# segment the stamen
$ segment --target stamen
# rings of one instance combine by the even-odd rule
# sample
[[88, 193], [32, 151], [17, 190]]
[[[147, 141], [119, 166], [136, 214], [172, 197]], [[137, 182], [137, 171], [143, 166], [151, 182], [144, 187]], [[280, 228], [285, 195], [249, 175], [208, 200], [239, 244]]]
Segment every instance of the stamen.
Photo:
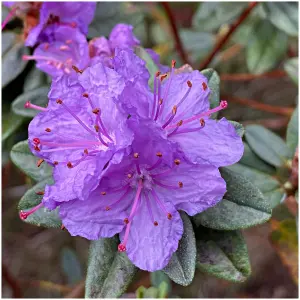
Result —
[[40, 167], [41, 165], [44, 161], [44, 159], [39, 159], [37, 162], [37, 167]]
[[167, 189], [176, 190], [177, 190], [183, 187], [183, 185], [181, 181], [180, 183], [179, 181], [178, 186], [173, 186], [164, 184], [153, 178], [153, 182], [158, 185]]
[[60, 50], [64, 51], [69, 50], [71, 49], [66, 45], [62, 45], [61, 47], [60, 45]]
[[148, 171], [150, 171], [156, 168], [161, 164], [162, 160], [161, 157], [163, 156], [158, 156], [158, 157], [157, 161], [150, 167], [145, 169]]
[[73, 168], [73, 166], [71, 162], [68, 162], [67, 165], [68, 168]]
[[93, 131], [84, 124], [77, 116], [77, 115], [72, 112], [67, 105], [65, 105], [61, 99], [57, 99], [56, 102], [64, 107], [77, 121], [80, 125], [93, 135], [96, 135]]
[[158, 226], [158, 222], [154, 220], [153, 213], [151, 207], [151, 205], [148, 193], [144, 193], [146, 200], [146, 201], [148, 212], [150, 216], [151, 222], [155, 225], [153, 226]]
[[[180, 126], [182, 126], [183, 122], [181, 119], [176, 125], [176, 127], [172, 132], [167, 135], [167, 137], [169, 137], [177, 132]], [[169, 126], [170, 127], [173, 125]]]
[[181, 130], [173, 133], [173, 135], [177, 134], [188, 133], [197, 131], [203, 129], [205, 127], [205, 123], [204, 119], [200, 119], [200, 123], [201, 127], [195, 128], [190, 128]]
[[180, 161], [181, 162], [179, 159], [175, 159], [174, 161], [175, 165], [180, 165]]
[[50, 63], [50, 65], [62, 63], [61, 61], [52, 57], [43, 56], [37, 55], [29, 56], [31, 55], [23, 55], [22, 58], [24, 60], [46, 60], [49, 65]]
[[[135, 161], [136, 167], [138, 174], [141, 174], [141, 172], [138, 160]], [[139, 158], [139, 154], [138, 153], [134, 153], [133, 157], [134, 155], [134, 158], [138, 159]]]
[[43, 191], [40, 191], [36, 192], [36, 195], [44, 195], [46, 193]]
[[156, 111], [156, 115], [155, 116], [154, 121], [156, 121], [158, 117], [160, 109], [163, 103], [163, 99], [160, 99], [158, 102], [158, 106]]
[[72, 65], [72, 69], [75, 70], [76, 73], [78, 73], [82, 74], [83, 72], [83, 70], [81, 70], [74, 65]]
[[28, 219], [27, 218], [27, 217], [36, 211], [41, 207], [43, 206], [43, 203], [40, 203], [40, 204], [36, 206], [30, 210], [26, 212], [25, 213], [22, 209], [19, 214], [19, 215], [22, 220]]
[[112, 143], [113, 141], [109, 134], [108, 133], [108, 132], [101, 118], [101, 113], [102, 113], [100, 109], [100, 113], [97, 116], [97, 121], [99, 124], [101, 128], [101, 130], [104, 136], [108, 138]]
[[204, 91], [206, 91], [207, 87], [206, 83], [204, 82], [203, 81], [202, 86]]
[[106, 192], [101, 192], [101, 196], [102, 194], [103, 196], [106, 195]]
[[[143, 185], [142, 180], [139, 180], [138, 188], [136, 194], [133, 204], [130, 214], [129, 218], [129, 220], [132, 216], [136, 211], [140, 197]], [[132, 221], [131, 221], [127, 224], [124, 237], [123, 242], [118, 245], [118, 249], [121, 253], [122, 252], [126, 251], [126, 246], [129, 235], [131, 225]]]
[[46, 128], [45, 131], [47, 132], [51, 132], [51, 129], [50, 128]]
[[[163, 203], [159, 198], [154, 189], [151, 190], [152, 194], [152, 195], [155, 200], [160, 207], [165, 213], [168, 219], [170, 220], [172, 217], [172, 216], [167, 210]], [[171, 218], [168, 217], [171, 216]]]
[[65, 229], [65, 226], [62, 224], [60, 229], [63, 230]]
[[154, 84], [153, 93], [154, 97], [152, 110], [151, 117], [152, 118], [154, 118], [154, 114], [156, 105], [157, 87], [158, 81], [159, 81], [158, 77], [159, 77], [161, 73], [159, 72], [157, 72], [154, 79]]
[[34, 109], [40, 111], [47, 111], [47, 108], [46, 108], [32, 104], [32, 103], [29, 102], [31, 101], [27, 101], [24, 106], [26, 109]]
[[109, 206], [107, 206], [106, 205], [105, 210], [108, 211], [123, 200], [127, 195], [130, 191], [131, 190], [130, 186], [127, 185], [127, 187], [126, 185], [127, 189], [120, 198]]
[[167, 121], [162, 127], [164, 129], [167, 125], [171, 123], [171, 122], [174, 118], [177, 112], [177, 106], [175, 106], [177, 105], [173, 106], [172, 113], [171, 115]]

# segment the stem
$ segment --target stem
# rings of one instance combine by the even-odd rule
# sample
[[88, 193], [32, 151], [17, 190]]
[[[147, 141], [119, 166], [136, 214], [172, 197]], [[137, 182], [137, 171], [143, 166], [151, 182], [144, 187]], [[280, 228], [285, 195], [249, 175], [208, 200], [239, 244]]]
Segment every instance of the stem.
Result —
[[177, 25], [176, 27], [176, 22], [171, 9], [168, 2], [162, 2], [162, 5], [166, 13], [170, 23], [172, 31], [175, 41], [177, 50], [184, 64], [185, 63], [189, 63], [188, 60], [187, 55], [185, 51], [179, 35]]
[[231, 97], [229, 96], [223, 95], [224, 98], [221, 99], [227, 99], [229, 103], [232, 102], [251, 107], [251, 108], [268, 112], [285, 116], [290, 116], [293, 112], [294, 108], [288, 107], [281, 107], [267, 104], [261, 103], [255, 100], [251, 99], [235, 97]]
[[220, 40], [215, 46], [211, 53], [206, 59], [205, 61], [200, 64], [200, 70], [207, 68], [207, 67], [211, 62], [215, 56], [228, 40], [231, 36], [241, 24], [248, 16], [254, 8], [258, 3], [259, 2], [251, 2], [247, 8], [243, 11], [239, 17], [236, 22], [231, 25], [229, 30], [226, 35], [222, 38]]
[[223, 81], [244, 81], [256, 79], [261, 78], [280, 78], [286, 76], [286, 72], [281, 70], [276, 70], [274, 71], [261, 74], [250, 74], [246, 73], [234, 74], [222, 74], [220, 75], [220, 79]]

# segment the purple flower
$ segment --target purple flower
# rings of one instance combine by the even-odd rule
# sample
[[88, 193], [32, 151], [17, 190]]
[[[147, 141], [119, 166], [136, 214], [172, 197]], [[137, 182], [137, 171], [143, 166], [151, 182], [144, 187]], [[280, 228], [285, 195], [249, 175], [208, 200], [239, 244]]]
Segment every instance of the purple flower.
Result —
[[126, 126], [127, 114], [120, 113], [112, 99], [121, 92], [124, 86], [124, 79], [113, 70], [99, 63], [87, 69], [77, 77], [65, 75], [53, 81], [49, 95], [49, 103], [47, 108], [36, 108], [42, 111], [31, 122], [29, 126], [29, 145], [32, 152], [54, 166], [54, 173], [55, 185], [46, 187], [44, 202], [46, 207], [53, 209], [62, 201], [69, 201], [73, 199], [85, 200], [88, 196], [98, 185], [103, 169], [108, 162], [119, 163], [122, 158], [127, 147], [131, 144], [133, 137], [131, 130]]
[[105, 37], [93, 38], [89, 43], [90, 55], [92, 59], [92, 64], [100, 61], [105, 63], [108, 66], [112, 67], [111, 60], [114, 57], [116, 48], [125, 49], [132, 49], [136, 46], [140, 44], [139, 40], [134, 36], [133, 31], [133, 26], [119, 23], [113, 28], [111, 32], [108, 41]]
[[53, 78], [66, 74], [70, 74], [73, 72], [72, 67], [74, 65], [81, 70], [87, 67], [89, 63], [88, 43], [85, 36], [76, 28], [65, 25], [58, 26], [54, 25], [50, 25], [44, 31], [48, 36], [49, 42], [41, 43], [35, 50], [32, 56], [27, 55], [22, 57], [25, 60], [36, 60], [37, 62], [36, 66], [43, 71], [48, 74]]
[[45, 37], [41, 39], [40, 35], [42, 34], [44, 29], [50, 24], [63, 25], [68, 25], [72, 27], [78, 28], [82, 33], [86, 35], [88, 31], [88, 26], [91, 22], [94, 16], [95, 11], [96, 7], [96, 2], [50, 2], [46, 1], [48, 2], [43, 2], [42, 6], [40, 10], [38, 24], [30, 30], [26, 42], [26, 46], [34, 46], [37, 42], [41, 41], [43, 42]]
[[121, 244], [119, 246], [119, 251], [126, 251], [129, 258], [136, 266], [143, 270], [154, 271], [164, 268], [168, 263], [172, 255], [176, 251], [183, 232], [183, 226], [178, 210], [183, 210], [192, 216], [214, 205], [221, 200], [226, 190], [226, 185], [217, 168], [208, 164], [189, 164], [181, 154], [175, 151], [176, 148], [157, 133], [155, 134], [149, 129], [148, 124], [141, 125], [129, 119], [132, 128], [136, 127], [135, 135], [130, 154], [124, 158], [120, 164], [110, 165], [105, 170], [98, 187], [93, 191], [85, 202], [77, 200], [60, 203], [60, 215], [64, 225], [71, 235], [78, 235], [91, 240], [107, 237], [120, 233]]
[[[243, 144], [241, 138], [236, 132], [234, 126], [224, 118], [218, 121], [209, 118], [212, 113], [225, 109], [227, 106], [227, 101], [221, 101], [220, 105], [213, 109], [209, 109], [210, 104], [209, 99], [210, 90], [207, 84], [207, 79], [198, 71], [176, 74], [175, 67], [175, 61], [172, 64], [172, 70], [169, 75], [166, 74], [162, 75], [158, 72], [154, 82], [154, 94], [149, 89], [149, 88], [136, 83], [128, 84], [117, 100], [126, 112], [131, 115], [144, 120], [151, 120], [155, 125], [155, 130], [160, 132], [165, 138], [179, 145], [180, 149], [188, 160], [193, 163], [209, 163], [217, 167], [225, 166], [233, 164], [240, 160], [243, 154]], [[123, 64], [123, 74], [133, 67], [129, 64]]]

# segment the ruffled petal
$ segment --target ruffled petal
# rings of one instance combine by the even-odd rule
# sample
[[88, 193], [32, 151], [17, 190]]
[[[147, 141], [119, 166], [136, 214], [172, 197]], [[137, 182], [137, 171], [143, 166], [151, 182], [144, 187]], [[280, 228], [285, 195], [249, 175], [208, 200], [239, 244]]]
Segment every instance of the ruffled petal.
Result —
[[[233, 125], [224, 118], [218, 121], [206, 119], [204, 128], [200, 129], [197, 131], [179, 134], [175, 134], [169, 137], [174, 141], [178, 142], [187, 159], [194, 163], [198, 163], [207, 162], [219, 167], [231, 165], [239, 161], [243, 154], [244, 148], [241, 137], [237, 134]], [[187, 126], [192, 127], [187, 124], [181, 127]]]
[[[126, 246], [128, 258], [140, 269], [151, 272], [163, 269], [168, 263], [173, 253], [177, 250], [179, 241], [181, 239], [183, 232], [183, 224], [179, 214], [171, 203], [164, 203], [167, 209], [172, 215], [171, 221], [150, 196], [149, 200], [154, 220], [158, 222], [158, 226], [154, 226], [153, 221], [151, 218], [146, 201], [146, 197], [142, 196], [140, 207], [132, 221]], [[123, 243], [125, 229], [120, 233], [120, 238]]]

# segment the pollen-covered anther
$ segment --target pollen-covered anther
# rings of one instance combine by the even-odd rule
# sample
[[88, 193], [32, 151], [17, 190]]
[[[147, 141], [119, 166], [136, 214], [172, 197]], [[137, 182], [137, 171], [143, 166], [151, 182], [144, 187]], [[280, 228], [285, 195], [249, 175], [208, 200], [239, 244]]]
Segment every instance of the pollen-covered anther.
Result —
[[160, 78], [161, 82], [168, 76], [168, 74], [164, 74], [163, 75], [162, 74]]
[[207, 85], [204, 81], [202, 84], [202, 86], [204, 91], [208, 90], [207, 89]]
[[92, 110], [93, 113], [97, 115], [99, 113], [100, 109], [98, 108], [96, 108]]
[[163, 99], [160, 99], [159, 101], [159, 105], [162, 105], [163, 103]]
[[227, 108], [228, 104], [227, 101], [223, 100], [220, 102], [220, 106], [223, 108]]
[[58, 161], [54, 161], [53, 163], [54, 165], [58, 165]]
[[101, 195], [105, 196], [106, 194], [105, 190], [104, 192], [101, 192]]
[[64, 102], [60, 99], [57, 99], [56, 102], [58, 104], [62, 104]]
[[176, 60], [172, 60], [171, 64], [172, 68], [175, 68], [176, 62]]
[[183, 120], [181, 120], [176, 124], [178, 127], [182, 126], [183, 122]]
[[88, 154], [88, 149], [84, 149], [84, 152], [87, 156]]
[[134, 153], [133, 157], [134, 155], [134, 158], [139, 158], [139, 153]]
[[161, 75], [161, 72], [159, 71], [155, 73], [155, 76], [158, 77]]
[[40, 167], [41, 165], [44, 161], [44, 159], [39, 159], [37, 162], [37, 167]]
[[86, 98], [90, 97], [89, 96], [89, 94], [87, 93], [83, 93], [83, 95], [82, 96]]
[[51, 129], [50, 128], [46, 128], [45, 131], [47, 132], [51, 132]]
[[77, 67], [74, 65], [72, 65], [72, 69], [75, 70], [76, 73], [78, 73], [82, 74], [83, 72], [83, 70], [81, 70]]
[[192, 86], [191, 80], [190, 82], [188, 79], [187, 84], [190, 89]]
[[128, 175], [127, 173], [127, 176], [129, 179], [132, 178], [133, 175], [129, 173]]
[[175, 165], [180, 165], [180, 161], [181, 162], [179, 159], [175, 159], [174, 161]]
[[118, 251], [121, 252], [125, 252], [126, 250], [126, 246], [125, 245], [121, 243], [121, 244], [118, 245]]
[[36, 192], [36, 195], [44, 195], [46, 193], [43, 191], [40, 191]]
[[177, 107], [178, 106], [174, 105], [172, 110], [172, 114], [175, 115], [177, 112]]
[[155, 225], [153, 226], [158, 226], [158, 222], [156, 221], [155, 220], [153, 224]]
[[184, 187], [183, 186], [183, 182], [178, 182], [179, 189], [180, 188]]
[[201, 127], [204, 127], [205, 125], [205, 120], [202, 118], [199, 120], [200, 122]]
[[126, 225], [129, 223], [129, 219], [127, 218], [126, 219], [125, 217], [124, 222]]
[[156, 156], [161, 157], [163, 156], [161, 152], [157, 152], [156, 155]]
[[73, 166], [71, 162], [68, 162], [67, 165], [68, 168], [73, 168]]
[[172, 219], [172, 215], [173, 214], [169, 213], [168, 212], [167, 217], [170, 221]]
[[94, 125], [94, 127], [97, 133], [98, 131], [99, 133], [99, 126], [98, 125]]
[[105, 206], [105, 210], [108, 211], [111, 209], [108, 205], [106, 208]]

